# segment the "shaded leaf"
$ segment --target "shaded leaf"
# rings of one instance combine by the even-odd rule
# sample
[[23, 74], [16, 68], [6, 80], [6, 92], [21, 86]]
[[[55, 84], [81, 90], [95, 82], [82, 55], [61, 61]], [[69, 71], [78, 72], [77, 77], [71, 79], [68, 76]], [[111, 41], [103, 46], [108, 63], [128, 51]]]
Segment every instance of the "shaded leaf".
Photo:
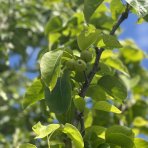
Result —
[[97, 46], [100, 47], [109, 49], [118, 48], [122, 48], [122, 46], [115, 36], [111, 35], [102, 34], [100, 38], [98, 40]]
[[63, 25], [62, 19], [58, 16], [54, 16], [56, 17], [51, 18], [47, 23], [45, 27], [45, 33], [47, 36], [50, 32], [51, 33], [55, 32], [62, 28], [62, 23]]
[[122, 101], [127, 97], [127, 90], [125, 86], [122, 81], [118, 78], [114, 76], [113, 76], [105, 75], [107, 76], [103, 76], [98, 82], [99, 85], [111, 96], [115, 99], [119, 99], [117, 100]]
[[84, 16], [86, 21], [89, 22], [90, 17], [91, 17], [97, 8], [104, 0], [84, 0]]
[[100, 32], [99, 30], [94, 30], [96, 31], [89, 32], [85, 32], [85, 31], [80, 34], [77, 38], [78, 45], [81, 50], [85, 50], [89, 48], [97, 39], [98, 36]]
[[63, 75], [61, 76], [63, 77], [59, 77], [56, 85], [54, 89], [51, 92], [46, 86], [45, 89], [45, 99], [50, 110], [51, 111], [55, 112], [53, 113], [58, 113], [60, 114], [65, 113], [68, 109], [70, 105], [71, 101], [71, 86], [70, 82], [69, 71], [65, 71]]

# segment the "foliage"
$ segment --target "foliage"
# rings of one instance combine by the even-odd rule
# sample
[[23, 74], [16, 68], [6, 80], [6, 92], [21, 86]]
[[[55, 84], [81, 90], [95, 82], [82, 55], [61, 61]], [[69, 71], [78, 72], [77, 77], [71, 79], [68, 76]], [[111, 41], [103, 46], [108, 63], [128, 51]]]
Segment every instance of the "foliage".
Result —
[[[147, 117], [148, 111], [148, 104], [147, 100], [148, 94], [148, 87], [147, 83], [148, 77], [148, 73], [141, 65], [142, 60], [148, 56], [131, 40], [119, 41], [117, 36], [121, 33], [120, 24], [127, 19], [130, 12], [138, 14], [142, 22], [147, 20], [147, 8], [142, 4], [147, 4], [146, 1], [134, 3], [132, 0], [125, 3], [119, 0], [83, 0], [46, 0], [42, 1], [28, 0], [23, 1], [15, 0], [14, 3], [3, 0], [0, 5], [2, 9], [0, 16], [1, 23], [0, 27], [1, 31], [0, 44], [0, 63], [1, 67], [0, 72], [1, 79], [0, 80], [0, 96], [1, 100], [0, 111], [0, 147], [9, 147], [32, 148], [39, 147], [64, 148], [62, 147], [87, 148], [146, 148], [148, 143], [143, 139], [137, 138], [141, 134], [148, 135], [148, 121]], [[39, 48], [37, 59], [36, 66], [30, 69], [28, 62], [32, 58], [29, 53], [32, 48], [32, 55], [35, 51]], [[9, 63], [10, 59], [15, 55], [21, 57], [18, 65], [11, 67]], [[25, 71], [36, 74], [36, 78], [32, 81], [25, 77]], [[142, 8], [142, 12], [136, 8]]]

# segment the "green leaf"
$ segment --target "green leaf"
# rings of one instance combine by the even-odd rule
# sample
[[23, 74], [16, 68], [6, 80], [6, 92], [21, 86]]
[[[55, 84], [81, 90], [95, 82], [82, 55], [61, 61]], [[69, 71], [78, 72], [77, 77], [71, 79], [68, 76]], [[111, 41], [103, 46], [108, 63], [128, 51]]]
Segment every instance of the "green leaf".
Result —
[[97, 46], [100, 47], [109, 49], [118, 48], [122, 48], [122, 46], [115, 36], [111, 35], [102, 34], [100, 38], [98, 40]]
[[106, 64], [112, 67], [112, 68], [116, 68], [114, 69], [118, 70], [127, 76], [129, 76], [129, 73], [127, 67], [123, 64], [121, 60], [117, 58], [111, 58], [113, 57], [109, 58], [105, 60], [105, 64]]
[[63, 133], [67, 134], [68, 137], [73, 141], [76, 148], [84, 148], [84, 144], [83, 139], [80, 133], [76, 127], [70, 124], [66, 123], [63, 130], [62, 129]]
[[112, 126], [106, 130], [106, 136], [107, 136], [112, 133], [120, 133], [125, 135], [131, 138], [132, 140], [134, 138], [134, 134], [132, 130], [132, 129], [129, 128], [125, 126], [115, 125], [113, 126]]
[[105, 130], [107, 129], [101, 126], [98, 126], [94, 125], [92, 126], [87, 128], [86, 131], [85, 137], [88, 137], [92, 134], [90, 133], [95, 133], [96, 134], [98, 138], [105, 139]]
[[143, 60], [144, 56], [144, 55], [143, 51], [135, 48], [133, 48], [129, 46], [128, 46], [126, 47], [125, 47], [121, 50], [122, 54], [125, 59], [125, 61], [130, 62], [137, 62]]
[[104, 90], [98, 85], [90, 85], [90, 86], [87, 91], [86, 94], [86, 96], [88, 96], [95, 100], [106, 100], [106, 95]]
[[85, 108], [85, 100], [79, 96], [77, 95], [76, 95], [73, 101], [74, 101], [74, 104], [77, 109], [81, 112], [83, 112]]
[[139, 16], [142, 17], [143, 17], [148, 14], [148, 1], [146, 0], [126, 0], [126, 2], [130, 4], [136, 11]]
[[84, 16], [86, 21], [89, 22], [89, 20], [95, 11], [98, 7], [104, 0], [84, 0]]
[[119, 114], [121, 113], [121, 111], [113, 105], [105, 101], [97, 101], [99, 102], [95, 102], [94, 109], [99, 110], [106, 111], [107, 112], [111, 112]]
[[46, 126], [44, 126], [39, 122], [32, 127], [32, 128], [34, 132], [35, 132], [37, 136], [34, 138], [43, 138], [47, 136], [55, 131], [59, 128], [60, 128], [60, 125], [58, 124], [50, 124]]
[[78, 45], [81, 50], [85, 50], [89, 48], [97, 39], [100, 33], [100, 31], [98, 30], [92, 30], [94, 31], [91, 31], [87, 32], [89, 31], [84, 31], [77, 37], [77, 41]]
[[134, 134], [130, 128], [123, 126], [115, 125], [107, 129], [105, 134], [106, 142], [114, 144], [120, 146], [124, 148], [134, 148], [133, 137], [134, 139]]
[[147, 148], [148, 144], [148, 141], [143, 140], [145, 139], [135, 138], [134, 141], [136, 148]]
[[141, 117], [136, 117], [133, 122], [133, 125], [137, 127], [141, 127], [146, 126], [148, 125], [148, 121]]
[[51, 88], [49, 89], [52, 90], [54, 88], [57, 81], [58, 75], [59, 77], [60, 69], [60, 65], [61, 59], [63, 52], [64, 51], [59, 50], [57, 51], [51, 51], [44, 54], [41, 59], [40, 64], [41, 77], [47, 87]]
[[22, 144], [18, 147], [21, 148], [37, 148], [35, 145], [28, 143], [24, 144]]
[[61, 76], [63, 77], [59, 77], [56, 85], [54, 89], [51, 92], [46, 86], [45, 89], [45, 99], [50, 110], [51, 111], [55, 112], [53, 113], [58, 113], [60, 114], [65, 113], [68, 109], [70, 105], [71, 101], [71, 86], [69, 74], [69, 71], [65, 71], [63, 75]]
[[31, 105], [44, 98], [43, 89], [43, 87], [40, 79], [36, 79], [32, 82], [31, 86], [28, 87], [23, 99], [23, 100], [22, 104], [23, 102], [23, 107], [25, 108]]
[[103, 76], [99, 81], [98, 84], [111, 96], [115, 99], [117, 99], [119, 101], [123, 101], [127, 96], [127, 90], [125, 86], [122, 81], [118, 78], [114, 76], [113, 76], [105, 75], [107, 76]]
[[121, 133], [112, 133], [114, 134], [110, 133], [106, 138], [106, 142], [114, 144], [122, 147], [123, 148], [134, 148], [134, 144], [132, 140], [127, 136]]
[[123, 11], [124, 11], [125, 7], [121, 2], [120, 0], [112, 0], [110, 4], [111, 14], [112, 12], [112, 18], [115, 20], [117, 20], [119, 16], [119, 14], [120, 16]]
[[45, 33], [47, 36], [50, 32], [51, 33], [55, 32], [62, 28], [62, 23], [63, 25], [62, 19], [58, 16], [54, 16], [56, 17], [51, 18], [47, 23], [45, 27]]

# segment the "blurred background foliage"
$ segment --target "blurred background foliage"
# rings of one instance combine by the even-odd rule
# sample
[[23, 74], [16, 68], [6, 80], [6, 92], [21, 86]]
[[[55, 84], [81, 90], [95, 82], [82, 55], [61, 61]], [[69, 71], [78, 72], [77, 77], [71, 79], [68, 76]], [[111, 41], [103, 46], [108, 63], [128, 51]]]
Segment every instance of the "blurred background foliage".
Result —
[[[11, 147], [17, 147], [22, 143], [27, 142], [34, 143], [38, 146], [45, 147], [44, 141], [34, 140], [34, 136], [32, 132], [32, 127], [36, 122], [40, 121], [44, 123], [56, 121], [54, 115], [44, 111], [44, 99], [26, 110], [23, 110], [22, 105], [22, 101], [23, 95], [27, 87], [31, 84], [31, 80], [39, 75], [39, 70], [38, 61], [43, 53], [49, 50], [48, 49], [52, 50], [58, 47], [62, 47], [64, 46], [76, 52], [79, 49], [76, 41], [76, 37], [83, 28], [84, 21], [82, 12], [83, 6], [83, 0], [4, 0], [0, 0], [0, 77], [0, 147], [8, 148]], [[116, 67], [114, 63], [119, 62], [116, 58], [118, 57], [127, 68], [131, 77], [129, 78], [124, 75], [120, 75], [121, 79], [123, 79], [128, 89], [128, 97], [125, 103], [122, 107], [123, 112], [121, 116], [101, 111], [91, 110], [86, 110], [89, 112], [85, 118], [86, 119], [85, 126], [88, 127], [92, 124], [102, 125], [107, 127], [110, 125], [114, 125], [120, 121], [122, 125], [127, 125], [133, 129], [138, 137], [141, 134], [148, 135], [148, 103], [147, 99], [148, 95], [148, 72], [141, 65], [142, 60], [148, 56], [140, 49], [136, 45], [132, 40], [126, 40], [122, 42], [123, 48], [117, 51], [102, 55], [102, 62], [106, 64], [108, 67], [100, 70], [98, 74], [104, 73], [111, 74], [114, 72], [114, 68], [110, 72], [110, 68]], [[95, 27], [102, 30], [107, 33], [111, 30], [113, 24], [120, 12], [112, 12], [113, 16], [109, 15], [111, 13], [107, 4], [99, 7], [93, 16], [90, 21]], [[97, 88], [91, 88], [95, 99], [101, 100], [103, 97], [98, 92]], [[113, 58], [112, 62], [107, 60], [108, 56]], [[121, 30], [118, 30], [117, 35], [121, 33]], [[88, 105], [93, 101], [90, 98]], [[121, 70], [125, 71], [124, 66]], [[107, 0], [104, 2], [108, 2], [111, 0]], [[50, 36], [47, 35], [50, 31]], [[44, 31], [44, 26], [45, 28], [45, 34]]]

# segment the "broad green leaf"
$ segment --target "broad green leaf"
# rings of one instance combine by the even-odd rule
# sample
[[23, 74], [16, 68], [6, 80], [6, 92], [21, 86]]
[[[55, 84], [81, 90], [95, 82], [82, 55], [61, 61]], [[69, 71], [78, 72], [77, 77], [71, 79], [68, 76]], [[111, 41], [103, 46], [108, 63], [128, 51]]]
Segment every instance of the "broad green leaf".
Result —
[[107, 112], [111, 112], [119, 114], [121, 113], [121, 111], [113, 105], [105, 101], [97, 101], [99, 102], [95, 102], [94, 107], [94, 109], [99, 110], [106, 111]]
[[91, 17], [97, 8], [104, 0], [84, 0], [84, 15], [86, 22], [89, 22], [90, 17]]
[[147, 122], [144, 118], [140, 117], [136, 117], [133, 122], [133, 125], [137, 127], [141, 127], [146, 126], [148, 125], [148, 120]]
[[112, 0], [110, 4], [111, 14], [112, 12], [112, 18], [115, 20], [117, 20], [119, 16], [119, 14], [120, 16], [123, 11], [124, 11], [125, 7], [120, 0]]
[[39, 122], [32, 127], [33, 130], [36, 134], [37, 135], [36, 138], [43, 138], [47, 136], [55, 131], [59, 128], [60, 128], [60, 124], [50, 124], [46, 126], [43, 125]]
[[113, 76], [115, 74], [115, 70], [110, 67], [112, 66], [108, 66], [105, 62], [100, 62], [99, 65], [99, 69], [97, 73], [98, 74], [104, 76], [105, 75], [109, 75]]
[[142, 17], [143, 17], [148, 14], [148, 1], [146, 0], [126, 0], [126, 2], [130, 4], [136, 11], [139, 16]]
[[111, 148], [109, 144], [108, 143], [104, 143], [98, 146], [100, 147], [97, 148]]
[[104, 90], [98, 85], [90, 85], [90, 86], [87, 91], [86, 94], [86, 96], [88, 96], [95, 100], [106, 100], [106, 95]]
[[56, 85], [54, 89], [51, 92], [46, 86], [45, 89], [45, 99], [50, 110], [51, 111], [53, 111], [55, 113], [61, 114], [66, 112], [68, 109], [70, 105], [71, 101], [71, 86], [69, 74], [69, 71], [65, 71], [63, 75], [61, 76], [63, 77], [59, 77]]
[[47, 36], [50, 32], [51, 33], [55, 32], [62, 28], [62, 23], [63, 25], [62, 18], [61, 20], [60, 16], [56, 16], [52, 18], [51, 18], [47, 23], [45, 27], [45, 33]]
[[134, 144], [132, 139], [125, 135], [121, 133], [111, 133], [107, 136], [106, 137], [106, 142], [114, 144], [122, 147], [123, 148], [134, 148]]
[[28, 143], [24, 144], [23, 144], [18, 147], [20, 148], [37, 148], [35, 145]]
[[130, 128], [123, 126], [115, 125], [107, 129], [105, 134], [106, 142], [114, 144], [120, 146], [124, 148], [134, 148], [133, 137], [134, 139], [134, 134]]
[[92, 31], [87, 32], [89, 31], [84, 32], [86, 31], [84, 31], [77, 37], [77, 41], [78, 45], [81, 50], [85, 50], [89, 48], [97, 39], [100, 33], [100, 31], [98, 30], [93, 30], [95, 31], [90, 32]]
[[121, 50], [122, 54], [125, 59], [126, 62], [137, 62], [143, 60], [144, 56], [144, 55], [143, 51], [135, 48], [133, 48], [129, 46], [125, 47]]
[[66, 123], [63, 130], [62, 129], [63, 133], [67, 134], [67, 135], [73, 142], [76, 148], [84, 148], [83, 138], [82, 137], [80, 133], [76, 127], [70, 124]]
[[77, 95], [76, 95], [73, 101], [74, 101], [74, 104], [77, 109], [81, 112], [83, 112], [85, 108], [85, 100], [79, 96]]
[[129, 76], [129, 73], [127, 67], [123, 64], [121, 60], [117, 58], [109, 58], [105, 60], [105, 63], [113, 68], [116, 68], [114, 69], [118, 70], [127, 76]]
[[127, 90], [125, 86], [122, 81], [118, 78], [114, 76], [113, 76], [105, 75], [107, 76], [103, 76], [98, 82], [99, 85], [111, 96], [115, 99], [117, 99], [119, 101], [124, 101], [122, 100], [126, 99], [127, 95]]
[[99, 139], [100, 138], [105, 139], [105, 130], [107, 129], [101, 126], [97, 126], [93, 125], [93, 126], [89, 127], [86, 129], [86, 133], [85, 136], [89, 136], [92, 134], [90, 133], [95, 133]]
[[125, 135], [131, 138], [132, 140], [134, 138], [134, 134], [132, 130], [132, 129], [129, 128], [125, 126], [116, 125], [109, 127], [106, 131], [106, 136], [108, 136], [110, 134], [116, 133], [120, 133]]
[[136, 147], [137, 148], [147, 148], [148, 146], [148, 141], [143, 140], [145, 139], [136, 138], [134, 139], [134, 143]]
[[60, 63], [63, 52], [64, 51], [59, 50], [57, 51], [51, 51], [44, 54], [41, 59], [40, 64], [41, 77], [47, 87], [51, 88], [49, 89], [52, 90], [54, 88], [57, 81], [58, 75], [59, 77], [60, 69]]
[[102, 34], [100, 38], [99, 38], [97, 42], [98, 42], [97, 45], [99, 47], [110, 49], [117, 48], [122, 48], [122, 46], [115, 36], [112, 35]]
[[35, 79], [31, 85], [31, 86], [28, 87], [23, 99], [23, 107], [25, 108], [31, 105], [44, 98], [43, 89], [43, 87], [40, 79]]

